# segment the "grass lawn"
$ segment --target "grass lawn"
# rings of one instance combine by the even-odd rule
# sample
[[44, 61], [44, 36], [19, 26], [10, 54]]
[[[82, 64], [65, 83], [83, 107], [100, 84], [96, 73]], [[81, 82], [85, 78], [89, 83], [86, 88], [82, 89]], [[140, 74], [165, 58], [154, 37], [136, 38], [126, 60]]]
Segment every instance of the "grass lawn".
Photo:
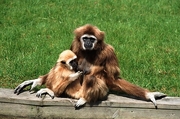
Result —
[[121, 71], [121, 75], [127, 80], [135, 84], [153, 91], [160, 91], [165, 93], [170, 96], [180, 96], [180, 0], [1, 0], [0, 3], [0, 79], [0, 88], [15, 88], [20, 83], [25, 80], [36, 78], [40, 75], [46, 74], [55, 63], [60, 52], [69, 48], [73, 38], [73, 30], [77, 27], [89, 23], [97, 26], [106, 33], [105, 41], [110, 44], [115, 48], [117, 56], [119, 60]]

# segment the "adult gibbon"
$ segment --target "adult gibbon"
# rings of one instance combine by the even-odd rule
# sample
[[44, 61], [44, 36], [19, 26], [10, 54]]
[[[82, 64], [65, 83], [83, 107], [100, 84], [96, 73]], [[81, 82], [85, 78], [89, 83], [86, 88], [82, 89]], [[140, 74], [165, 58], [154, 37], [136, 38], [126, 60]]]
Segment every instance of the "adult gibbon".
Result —
[[[145, 100], [151, 100], [157, 109], [156, 98], [161, 98], [166, 96], [166, 95], [160, 92], [151, 92], [145, 89], [132, 84], [124, 79], [120, 78], [120, 69], [118, 65], [118, 61], [113, 47], [110, 45], [105, 43], [104, 40], [104, 36], [105, 36], [104, 32], [99, 29], [95, 26], [88, 24], [85, 25], [78, 28], [74, 30], [75, 37], [73, 41], [70, 49], [77, 55], [77, 60], [79, 65], [80, 64], [84, 61], [91, 65], [90, 69], [91, 73], [86, 75], [84, 75], [83, 80], [82, 86], [83, 87], [84, 94], [76, 104], [76, 108], [86, 103], [87, 102], [95, 101], [102, 98], [106, 97], [107, 94], [109, 90], [128, 93], [127, 94], [135, 96]], [[98, 67], [103, 67], [103, 69], [99, 68], [101, 70], [93, 71], [93, 66]]]
[[[48, 74], [41, 76], [38, 78], [33, 80], [29, 80], [25, 81], [15, 88], [14, 92], [15, 94], [19, 94], [26, 86], [31, 85], [31, 90], [38, 85], [42, 85], [45, 84], [46, 86], [46, 88], [40, 89], [35, 96], [40, 97], [44, 94], [48, 94], [51, 98], [54, 98], [54, 96], [59, 96], [63, 93], [75, 98], [75, 97], [79, 97], [80, 94], [82, 94], [78, 92], [81, 86], [81, 85], [77, 83], [79, 79], [78, 78], [82, 73], [81, 71], [77, 71], [78, 65], [76, 61], [77, 56], [70, 50], [65, 50], [60, 54], [56, 64], [50, 71]], [[76, 71], [78, 72], [75, 72]]]

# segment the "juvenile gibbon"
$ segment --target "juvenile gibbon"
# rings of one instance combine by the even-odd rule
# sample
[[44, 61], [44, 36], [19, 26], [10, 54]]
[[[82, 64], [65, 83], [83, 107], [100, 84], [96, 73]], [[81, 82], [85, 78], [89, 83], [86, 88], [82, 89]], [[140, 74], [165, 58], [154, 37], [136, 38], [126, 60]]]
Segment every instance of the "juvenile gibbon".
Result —
[[[49, 72], [48, 74], [38, 77], [40, 78], [25, 81], [19, 85], [15, 88], [14, 93], [18, 95], [23, 89], [29, 85], [31, 85], [30, 91], [31, 90], [33, 90], [37, 85], [41, 85], [45, 84], [46, 88], [43, 88], [39, 90], [36, 94], [37, 97], [42, 97], [42, 95], [47, 94], [53, 99], [55, 96], [58, 97], [62, 95], [60, 94], [64, 94], [72, 98], [79, 99], [77, 104], [75, 104], [75, 108], [77, 109], [78, 107], [82, 105], [86, 102], [90, 102], [89, 100], [89, 96], [85, 96], [88, 91], [92, 91], [98, 95], [98, 91], [96, 91], [90, 88], [89, 86], [86, 91], [86, 86], [82, 86], [83, 82], [83, 77], [86, 75], [93, 74], [91, 73], [96, 74], [103, 70], [103, 66], [94, 66], [90, 64], [84, 59], [79, 66], [76, 61], [77, 57], [71, 50], [65, 50], [60, 54], [56, 64]], [[96, 82], [98, 83], [96, 84], [88, 84], [90, 85], [94, 85], [98, 87], [101, 85], [100, 87], [106, 86], [105, 83], [100, 80]], [[104, 98], [104, 96], [108, 93], [105, 90], [102, 96], [101, 95], [94, 97], [94, 100], [97, 97], [101, 98], [100, 97]], [[93, 77], [91, 77], [91, 80], [96, 79]], [[107, 87], [103, 88], [103, 89], [107, 90], [108, 89]], [[89, 70], [91, 69], [92, 71]]]
[[[77, 55], [77, 60], [79, 65], [80, 64], [84, 61], [85, 61], [92, 66], [90, 69], [92, 73], [85, 75], [84, 74], [82, 87], [84, 87], [83, 91], [85, 95], [81, 97], [80, 101], [77, 102], [76, 107], [82, 106], [85, 102], [89, 102], [98, 100], [103, 98], [107, 95], [109, 90], [128, 93], [126, 94], [131, 95], [132, 95], [140, 98], [145, 100], [149, 100], [152, 101], [155, 106], [155, 108], [157, 108], [156, 99], [165, 97], [166, 95], [160, 92], [151, 92], [145, 89], [135, 85], [121, 78], [120, 77], [120, 70], [117, 58], [115, 54], [114, 48], [110, 45], [105, 43], [104, 40], [104, 36], [105, 36], [104, 32], [99, 29], [95, 26], [88, 24], [85, 25], [78, 28], [74, 30], [75, 37], [73, 41], [70, 49]], [[93, 71], [93, 66], [102, 67], [104, 68], [99, 68], [98, 72]]]
[[[76, 61], [77, 57], [71, 50], [65, 50], [60, 54], [56, 64], [50, 71], [48, 74], [41, 76], [38, 78], [33, 80], [29, 80], [25, 81], [15, 88], [14, 92], [15, 94], [19, 94], [26, 86], [31, 85], [31, 90], [38, 85], [42, 85], [45, 84], [46, 86], [46, 88], [40, 89], [35, 96], [40, 97], [44, 94], [48, 94], [51, 98], [54, 98], [54, 96], [59, 96], [63, 93], [73, 97], [76, 97], [77, 93], [79, 96], [78, 92], [81, 86], [80, 83], [78, 86], [78, 77], [80, 77], [82, 73], [81, 71], [77, 71], [78, 65]], [[79, 97], [78, 95], [77, 97]], [[75, 72], [76, 71], [78, 72]], [[72, 86], [69, 86], [70, 85]]]

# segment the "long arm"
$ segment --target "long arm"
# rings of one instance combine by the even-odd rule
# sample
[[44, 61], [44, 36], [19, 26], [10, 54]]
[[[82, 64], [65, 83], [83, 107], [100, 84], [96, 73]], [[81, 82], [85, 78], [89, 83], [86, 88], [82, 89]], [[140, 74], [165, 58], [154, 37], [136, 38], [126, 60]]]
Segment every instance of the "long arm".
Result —
[[108, 50], [109, 52], [106, 58], [106, 63], [105, 67], [107, 76], [107, 82], [106, 82], [110, 90], [112, 90], [122, 92], [122, 91], [130, 95], [132, 95], [140, 98], [143, 99], [147, 100], [151, 100], [157, 109], [156, 98], [161, 98], [166, 96], [165, 94], [158, 92], [151, 92], [145, 89], [131, 83], [123, 79], [119, 78], [120, 72], [120, 70], [118, 66], [118, 62], [115, 54], [113, 50], [110, 46], [109, 48], [111, 50]]

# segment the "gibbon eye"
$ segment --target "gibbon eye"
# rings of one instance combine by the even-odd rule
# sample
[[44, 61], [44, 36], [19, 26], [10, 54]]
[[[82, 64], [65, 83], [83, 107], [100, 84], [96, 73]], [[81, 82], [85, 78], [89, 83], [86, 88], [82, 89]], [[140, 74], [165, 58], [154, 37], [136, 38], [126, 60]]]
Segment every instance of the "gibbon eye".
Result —
[[94, 43], [95, 39], [91, 37], [90, 38], [88, 37], [83, 37], [83, 39], [82, 37], [83, 41], [87, 41], [87, 40], [93, 43]]
[[82, 38], [84, 42], [85, 41], [89, 38], [87, 37], [84, 37]]
[[90, 40], [93, 44], [95, 40], [94, 38], [90, 38]]
[[65, 61], [61, 61], [62, 64], [66, 64], [66, 62]]

